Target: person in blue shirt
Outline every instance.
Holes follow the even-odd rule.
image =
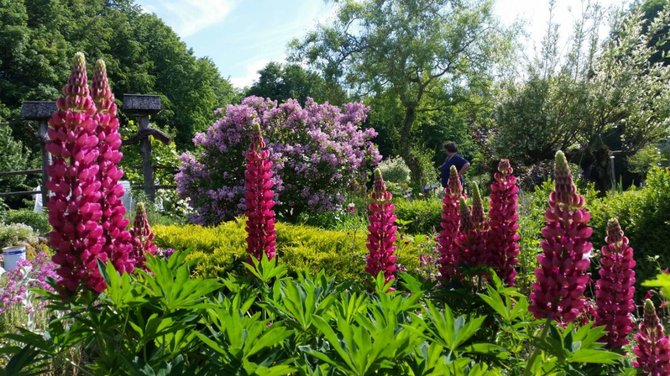
[[[444,149],[447,155],[447,156],[444,162],[440,167],[441,173],[441,182],[443,187],[447,188],[450,172],[450,168],[452,165],[456,167],[461,179],[461,183],[463,183],[463,177],[466,172],[470,167],[470,163],[458,153],[457,145],[453,142],[446,142],[444,145]]]

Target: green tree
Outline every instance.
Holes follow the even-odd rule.
[[[270,98],[282,102],[291,98],[296,99],[303,105],[308,97],[312,97],[317,102],[328,102],[335,105],[342,105],[347,99],[346,93],[336,82],[328,82],[317,73],[305,69],[299,65],[295,64],[282,64],[274,62],[270,62],[262,69],[258,71],[260,77],[246,92],[246,96],[253,95]]]
[[[666,87],[670,79],[670,68],[659,62],[650,64],[659,47],[650,41],[670,22],[668,11],[661,12],[652,22],[647,22],[640,11],[619,15],[612,27],[613,32],[601,49],[597,39],[598,28],[584,26],[602,19],[603,14],[597,4],[588,9],[583,19],[577,22],[571,48],[566,57],[556,56],[558,49],[550,46],[556,41],[549,32],[542,51],[548,54],[529,68],[529,78],[523,83],[509,83],[495,111],[496,129],[493,145],[500,156],[511,156],[515,163],[529,165],[551,158],[556,149],[574,149],[575,157],[585,165],[603,166],[600,170],[598,185],[601,189],[607,188],[610,178],[607,166],[611,152],[603,140],[611,139],[623,158],[632,155],[646,146],[657,142],[669,134],[670,96]],[[564,64],[556,70],[548,69],[550,62],[563,60]]]
[[[213,109],[231,102],[233,93],[232,85],[221,76],[210,59],[197,57],[173,31],[155,15],[143,13],[134,0],[0,0],[0,42],[4,48],[0,52],[0,102],[12,111],[7,120],[25,145],[38,145],[35,129],[29,129],[27,123],[20,119],[19,110],[22,100],[51,100],[57,97],[67,77],[69,59],[77,51],[84,51],[92,63],[98,58],[105,59],[114,93],[120,102],[124,93],[143,93],[160,95],[163,101],[163,111],[153,120],[161,127],[173,128],[177,145],[181,149],[190,148],[193,133],[206,129],[213,119]]]
[[[320,26],[301,41],[293,42],[293,58],[305,61],[323,72],[326,79],[335,78],[357,94],[375,96],[385,102],[394,104],[399,113],[392,114],[393,120],[401,120],[384,132],[394,138],[394,152],[402,156],[412,171],[412,182],[423,182],[420,158],[412,151],[421,146],[412,136],[419,110],[433,90],[441,88],[450,91],[454,88],[468,86],[471,79],[489,75],[493,66],[509,48],[510,33],[501,29],[492,14],[492,1],[484,0],[461,1],[443,0],[374,0],[364,1],[344,0],[339,3],[337,17],[332,24]]]

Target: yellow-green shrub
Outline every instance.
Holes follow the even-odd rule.
[[[277,223],[277,251],[279,262],[286,265],[290,273],[306,270],[313,272],[324,270],[329,275],[333,275],[340,279],[365,279],[366,232],[361,230],[357,231],[342,231],[326,230],[308,226]],[[199,261],[196,272],[208,276],[222,275],[236,268],[241,268],[242,263],[246,258],[246,235],[243,218],[227,222],[215,227],[206,227],[195,225],[173,226],[152,226],[158,246],[178,250],[188,250],[190,259]],[[433,245],[433,240],[423,235],[415,236],[400,236],[397,242],[398,262],[410,271],[418,269],[420,253],[426,253]]]

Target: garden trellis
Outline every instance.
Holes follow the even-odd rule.
[[[159,113],[161,109],[161,103],[159,95],[131,94],[124,94],[123,111],[128,115],[133,115],[138,121],[139,129],[136,134],[123,141],[123,146],[139,144],[143,160],[142,167],[144,180],[143,189],[148,198],[153,201],[156,194],[156,189],[174,189],[176,186],[156,185],[154,179],[154,169],[162,166],[154,166],[151,162],[151,136],[168,145],[172,140],[170,136],[158,129],[151,127],[149,116]],[[0,172],[0,177],[20,175],[41,174],[40,191],[24,191],[0,192],[0,196],[27,196],[40,194],[43,199],[48,196],[48,189],[46,184],[48,177],[46,170],[51,163],[51,157],[45,148],[49,141],[48,132],[48,120],[56,110],[56,103],[52,101],[24,101],[21,108],[21,115],[25,120],[37,122],[41,154],[41,169],[20,170]]]

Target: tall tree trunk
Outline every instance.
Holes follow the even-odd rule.
[[[423,172],[418,158],[412,154],[410,138],[412,126],[416,117],[416,105],[412,104],[405,104],[405,114],[400,135],[400,144],[399,153],[409,168],[411,172],[412,185],[415,187],[420,187],[423,180]]]

